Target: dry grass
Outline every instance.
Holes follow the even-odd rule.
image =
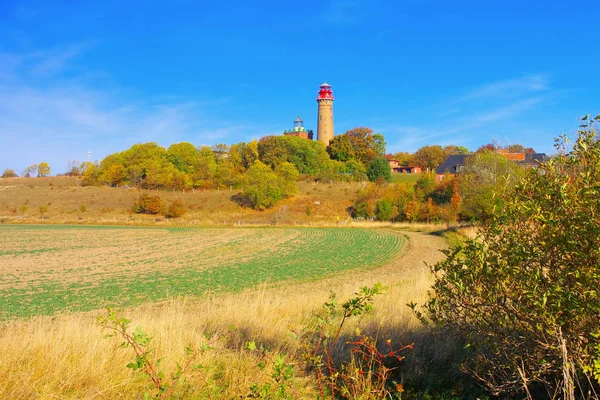
[[[361,286],[380,282],[389,286],[389,294],[376,300],[375,311],[358,319],[347,327],[350,333],[355,325],[382,338],[404,339],[419,326],[405,304],[411,301],[422,301],[430,281],[429,271],[424,262],[432,263],[440,258],[439,248],[445,246],[442,238],[416,232],[407,232],[410,242],[405,254],[385,266],[369,271],[354,272],[313,282],[258,288],[235,294],[220,295],[199,300],[180,299],[128,309],[124,313],[156,338],[157,353],[171,361],[183,359],[184,346],[201,344],[205,332],[230,333],[230,327],[235,327],[229,338],[218,343],[215,350],[207,352],[200,361],[209,366],[208,377],[218,391],[213,398],[236,398],[247,396],[251,382],[265,382],[268,374],[258,368],[256,357],[240,349],[244,341],[251,340],[271,345],[275,351],[283,351],[299,366],[298,343],[290,337],[290,328],[310,325],[314,313],[327,298],[332,287],[342,300],[347,298]],[[3,324],[0,333],[0,398],[21,399],[41,398],[90,399],[138,398],[147,386],[145,380],[124,367],[133,358],[129,350],[117,349],[113,340],[103,340],[99,327],[95,323],[94,313],[43,317],[27,321],[14,321]],[[300,370],[297,382],[302,398],[314,398],[314,382]],[[203,382],[198,372],[189,376],[193,390],[185,395],[192,398],[203,398]]]
[[[101,187],[82,187],[77,185],[77,177],[49,177],[45,178],[0,178],[0,217],[4,222],[17,223],[48,223],[153,224],[199,225],[268,224],[311,224],[334,223],[345,220],[348,216],[347,209],[353,202],[362,184],[356,183],[332,183],[298,182],[298,195],[279,203],[275,208],[261,212],[239,206],[232,198],[240,190],[233,190],[157,191],[149,192],[158,195],[168,202],[180,199],[189,211],[186,215],[173,221],[166,220],[162,217],[130,214],[131,206],[143,191],[136,189]],[[48,211],[43,221],[38,210],[41,205],[48,205]],[[81,212],[80,208],[82,203],[86,205],[86,211]]]

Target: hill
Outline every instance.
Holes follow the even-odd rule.
[[[45,177],[41,178],[8,178],[0,179],[0,220],[4,223],[74,223],[97,224],[162,224],[193,225],[272,224],[330,224],[341,223],[348,220],[348,209],[356,199],[362,183],[331,183],[298,182],[299,194],[281,202],[271,210],[258,211],[240,206],[236,200],[239,190],[219,190],[213,189],[189,191],[148,191],[135,188],[99,186],[80,186],[80,179],[73,177]],[[160,216],[134,214],[131,210],[133,203],[143,193],[158,195],[168,203],[177,200],[181,200],[188,211],[183,217],[169,221]],[[39,209],[45,205],[47,209],[43,216]]]

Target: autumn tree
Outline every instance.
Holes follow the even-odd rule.
[[[139,197],[134,203],[131,209],[136,213],[157,215],[155,214],[164,214],[166,211],[166,205],[165,201],[158,196],[154,196],[147,193],[142,193]]]
[[[240,173],[245,172],[255,161],[259,159],[258,141],[254,140],[254,141],[247,143],[243,142],[236,144],[231,145],[229,149],[229,158],[231,162],[233,167]]]
[[[431,146],[424,146],[417,150],[414,154],[414,160],[416,165],[420,166],[429,170],[430,171],[436,168],[442,164],[446,157],[446,154],[441,146],[437,145],[433,145]]]
[[[3,178],[7,178],[18,177],[18,176],[14,170],[10,169],[5,169],[2,174],[1,177]]]
[[[328,153],[332,159],[345,162],[347,161],[356,159],[356,154],[353,146],[349,136],[347,135],[336,135],[330,142],[327,148]]]
[[[414,156],[412,153],[406,152],[398,152],[394,154],[394,158],[398,160],[400,166],[414,166],[415,164]]]
[[[204,146],[199,150],[198,159],[193,172],[194,186],[210,186],[214,179],[217,172],[217,162],[216,157],[212,149],[208,146]]]
[[[45,177],[50,175],[51,169],[48,163],[46,162],[42,162],[38,165],[37,172],[37,176],[40,177]]]
[[[377,152],[382,150],[385,154],[385,142],[383,136],[379,134],[375,134],[371,128],[365,127],[358,127],[349,130],[343,134],[348,137],[353,147],[356,159],[361,162],[366,166],[370,164],[374,159],[383,155]]]
[[[85,186],[93,185],[97,184],[97,172],[99,164],[90,162],[83,162],[80,167],[81,173],[82,181],[81,183]]]
[[[469,149],[463,146],[453,145],[447,145],[443,147],[443,151],[444,151],[446,157],[452,155],[469,154]]]
[[[600,292],[597,273],[600,269],[600,228],[597,217],[600,213],[597,189],[600,181],[600,143],[592,130],[600,115],[591,122],[586,116],[571,151],[567,151],[567,137],[557,141],[557,156],[535,168],[529,169],[513,190],[491,214],[488,223],[482,226],[479,237],[446,251],[447,258],[434,266],[435,280],[422,320],[443,334],[462,338],[471,355],[463,367],[494,394],[512,397],[577,399],[582,398],[596,398],[600,376]]]
[[[97,167],[95,172],[99,183],[106,184],[110,186],[120,185],[128,181],[128,172],[126,166],[125,168],[123,157],[121,153],[114,153],[104,158]]]

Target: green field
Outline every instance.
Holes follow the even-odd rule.
[[[273,283],[295,280],[309,280],[354,269],[373,267],[384,264],[396,255],[404,243],[403,237],[393,231],[329,228],[160,228],[80,226],[0,226],[0,319],[48,315],[61,311],[77,312],[98,309],[110,304],[126,306],[173,297],[202,295],[211,292],[231,292],[265,283]]]
[[[407,173],[392,173],[392,181],[390,182],[397,183],[404,183],[415,184],[419,178],[423,176],[423,174],[419,174],[415,173],[411,174]]]

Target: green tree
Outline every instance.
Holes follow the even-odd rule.
[[[194,176],[194,182],[213,182],[217,171],[217,161],[214,153],[212,149],[207,146],[203,146],[199,151],[199,156],[198,161],[195,167]]]
[[[18,177],[18,176],[14,170],[10,169],[5,169],[3,172],[1,177],[3,178],[7,178]]]
[[[492,215],[494,209],[501,207],[506,194],[512,190],[515,184],[524,175],[524,168],[516,162],[507,159],[501,155],[494,152],[485,150],[481,151],[466,159],[464,169],[458,173],[460,195],[463,197],[462,214],[467,219],[485,221]]]
[[[229,159],[236,170],[241,173],[246,171],[254,162],[259,159],[258,144],[256,140],[249,143],[242,142],[240,143],[231,145],[229,151]]]
[[[437,186],[436,181],[436,176],[434,172],[426,173],[421,174],[419,178],[415,184],[415,193],[418,199],[422,201],[426,199],[432,195]]]
[[[243,197],[249,201],[253,208],[261,210],[271,207],[283,198],[279,184],[279,179],[275,172],[267,165],[257,160],[248,170],[245,176],[245,181]]]
[[[223,158],[217,165],[217,169],[216,174],[214,178],[217,184],[221,186],[230,187],[238,187],[242,183],[243,179],[243,174],[244,168],[240,172],[239,164],[237,168],[233,160],[229,158]]]
[[[391,169],[389,163],[386,159],[382,158],[377,158],[370,164],[368,169],[366,173],[370,181],[376,181],[380,179],[383,179],[387,181],[391,181]]]
[[[566,152],[566,138],[557,142],[558,156],[527,172],[523,178],[481,229],[480,237],[445,252],[448,258],[434,266],[435,280],[431,297],[421,317],[443,332],[464,338],[472,355],[464,368],[496,394],[508,393],[538,397],[547,393],[563,399],[575,399],[578,392],[583,399],[596,389],[590,383],[600,377],[600,318],[600,289],[598,285],[600,266],[600,239],[598,183],[600,179],[600,143],[595,136],[592,123],[600,120],[599,115],[591,123],[586,115],[572,151]]]
[[[392,203],[386,200],[382,200],[377,202],[376,207],[376,215],[378,220],[383,221],[387,221],[391,220],[394,212]]]
[[[351,159],[345,163],[345,173],[349,174],[352,180],[357,181],[361,181],[369,178],[366,176],[366,167],[361,162],[357,160]]]
[[[173,144],[167,149],[167,158],[176,169],[186,174],[187,174],[193,171],[198,162],[199,155],[198,150],[193,144],[185,142]]]
[[[373,148],[375,152],[378,156],[382,156],[386,154],[386,144],[384,136],[382,134],[376,133],[377,134],[373,134]]]
[[[50,175],[51,169],[48,163],[46,162],[42,162],[38,165],[37,172],[38,177],[45,177]]]
[[[275,167],[284,162],[291,162],[301,174],[315,175],[325,169],[330,159],[325,148],[321,143],[294,136],[267,136],[260,139],[258,143],[258,148],[260,159],[263,163],[271,167]]]
[[[297,181],[299,176],[299,172],[297,170],[294,165],[288,162],[285,162],[280,164],[275,168],[275,172],[277,176],[281,194],[284,198],[289,197],[294,195],[298,192]]]

